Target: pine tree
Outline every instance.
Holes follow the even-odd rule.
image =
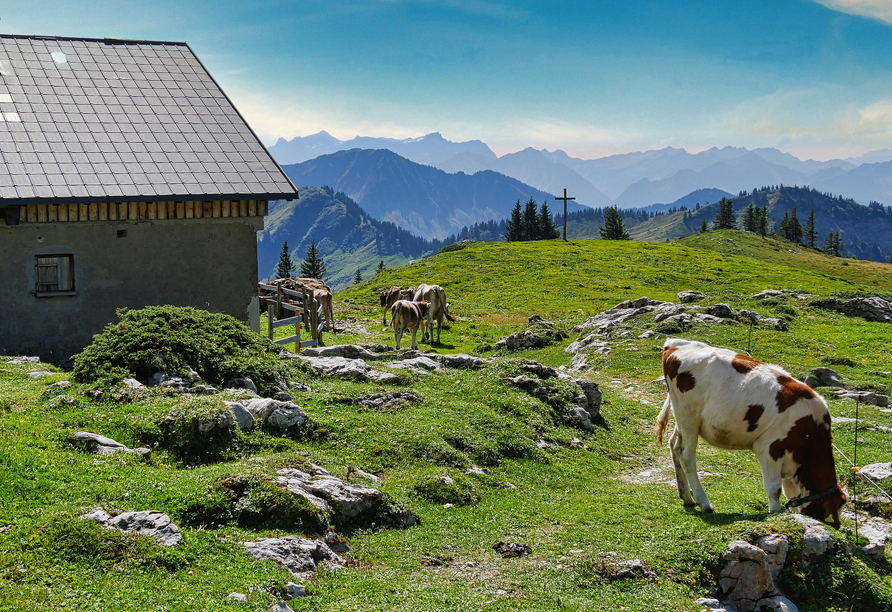
[[[805,245],[814,249],[816,246],[818,235],[816,225],[815,212],[813,207],[807,220],[804,231],[804,235]]]
[[[505,241],[512,242],[525,240],[525,235],[520,200],[518,200],[512,210],[511,217],[506,226]]]
[[[787,231],[788,231],[788,239],[794,243],[799,244],[802,242],[803,230],[802,226],[797,216],[797,207],[794,206],[790,215]]]
[[[283,245],[278,264],[277,265],[275,273],[277,279],[286,278],[290,278],[295,268],[295,265],[290,255],[287,241],[285,241]]]
[[[554,239],[560,237],[560,232],[555,223],[546,199],[541,206],[538,218],[538,222],[541,236],[541,239]]]
[[[735,229],[736,225],[736,219],[733,210],[733,202],[726,198],[722,198],[719,203],[719,211],[716,217],[715,224],[715,229]]]
[[[757,233],[763,237],[767,235],[768,231],[768,216],[767,203],[761,207],[757,207],[758,211],[757,222]]]
[[[301,265],[300,271],[303,278],[313,278],[323,280],[327,272],[323,258],[319,256],[314,238],[307,250],[307,254]]]
[[[706,219],[704,218],[701,223],[700,229],[700,233],[704,233],[708,232],[708,225]]]
[[[361,270],[357,268],[353,281],[354,279],[354,284],[357,284],[363,281]]]
[[[758,229],[758,212],[755,205],[752,201],[745,209],[743,217],[743,229],[748,232],[756,233]]]
[[[841,255],[841,244],[840,233],[838,230],[829,232],[824,242],[823,249],[826,254],[833,256],[840,257]]]
[[[531,197],[526,204],[523,213],[523,225],[525,232],[526,240],[538,240],[541,238],[540,231],[538,213],[538,207],[534,199]]]
[[[378,265],[376,273],[380,273],[384,271],[386,268],[385,264],[384,264],[383,260],[381,260]]]
[[[624,226],[623,220],[616,206],[611,207],[604,210],[604,225],[599,228],[601,238],[607,240],[629,240],[630,237]]]

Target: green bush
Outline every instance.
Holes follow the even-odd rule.
[[[185,375],[191,366],[205,382],[218,385],[232,378],[251,377],[261,394],[270,394],[285,376],[283,367],[277,357],[280,349],[266,338],[254,333],[244,324],[229,315],[211,313],[188,307],[154,306],[138,310],[118,310],[119,322],[108,325],[85,350],[75,356],[74,377],[78,382],[95,383],[110,386],[129,374],[143,381],[160,370],[171,376]]]
[[[161,422],[162,444],[178,457],[188,462],[201,463],[220,458],[235,446],[239,436],[239,431],[230,412],[221,399],[211,396],[189,396],[169,415]]]

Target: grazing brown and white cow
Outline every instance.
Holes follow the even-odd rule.
[[[675,468],[679,494],[686,506],[698,505],[703,512],[712,513],[714,509],[701,485],[697,472],[696,451],[699,436],[713,446],[728,449],[751,449],[758,457],[771,512],[782,511],[779,496],[782,489],[787,499],[787,507],[801,506],[803,514],[822,521],[831,516],[834,527],[840,527],[839,510],[846,501],[846,495],[837,482],[831,438],[831,418],[825,401],[821,396],[777,366],[760,362],[746,355],[694,341],[671,338],[664,343],[662,361],[668,396],[657,419],[656,434],[661,444],[671,409],[677,423],[670,439],[670,449]]]
[[[412,332],[412,337],[411,348],[417,350],[418,346],[416,337],[419,326],[423,326],[425,320],[427,316],[430,303],[425,301],[416,302],[407,300],[399,300],[392,306],[391,313],[392,317],[391,324],[394,330],[394,336],[397,350],[400,349],[401,338],[405,330],[408,329]]]
[[[422,329],[422,341],[428,340],[428,327],[430,330],[430,340],[433,344],[432,332],[434,319],[437,321],[437,338],[436,343],[440,345],[440,335],[444,317],[454,323],[457,319],[448,312],[448,307],[445,290],[440,285],[429,285],[423,284],[416,288],[413,300],[417,302],[422,301],[428,301],[430,305],[427,317],[427,327]]]
[[[410,300],[414,297],[415,288],[411,287],[407,289],[394,286],[387,290],[379,293],[380,305],[383,311],[383,325],[387,326],[386,316],[387,312],[391,309],[395,302],[402,299]]]

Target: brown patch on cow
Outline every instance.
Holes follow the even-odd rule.
[[[752,432],[757,429],[759,420],[765,410],[763,406],[758,404],[749,406],[744,419],[749,423],[747,430],[748,432]]]
[[[666,378],[670,380],[674,379],[678,375],[678,371],[681,365],[681,361],[672,355],[678,348],[673,347],[665,349],[662,356],[663,362],[663,371]]]
[[[838,510],[846,502],[846,496],[838,485],[832,448],[832,439],[830,427],[825,424],[824,419],[817,421],[809,414],[795,421],[786,437],[775,441],[769,447],[769,456],[776,461],[780,461],[789,451],[792,459],[798,466],[793,475],[794,480],[803,490],[803,496],[820,493],[834,487],[838,489],[837,493],[826,499],[807,503],[802,508],[802,513],[823,522],[829,515],[833,517],[834,525],[838,525]]]
[[[777,394],[776,400],[779,413],[781,413],[794,404],[800,399],[811,399],[815,397],[814,391],[806,385],[788,376],[777,376],[777,382],[781,387]]]
[[[744,374],[748,373],[761,364],[762,363],[745,354],[737,354],[732,361],[732,367],[739,373]]]
[[[695,378],[692,373],[688,372],[682,372],[677,375],[676,385],[679,390],[684,393],[689,391],[694,388],[696,383]]]

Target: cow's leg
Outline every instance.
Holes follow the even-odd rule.
[[[782,482],[782,486],[784,494],[787,500],[792,499],[800,495],[801,491],[800,487],[793,482],[791,478],[785,478]]]
[[[713,513],[714,509],[705,492],[699,478],[696,457],[696,453],[698,441],[698,430],[689,431],[683,430],[677,420],[676,430],[681,433],[677,449],[677,453],[690,489],[689,494],[704,513]]]
[[[400,348],[401,337],[404,331],[402,326],[394,326],[394,333],[396,348],[398,351]]]
[[[383,311],[383,325],[385,326],[387,325],[386,316],[387,308],[386,310],[386,306]]]
[[[443,321],[443,313],[441,312],[438,317],[437,322],[437,342],[438,346],[441,342],[440,341],[440,335],[442,327]]]
[[[676,427],[669,439],[670,453],[673,461],[676,477],[678,493],[685,506],[694,506],[696,502],[693,499],[685,472],[681,460],[681,451],[682,441],[680,433]]]
[[[416,337],[418,329],[416,326],[416,328],[412,330],[412,337],[411,348],[414,350],[418,350],[418,344],[416,338]]]
[[[769,453],[758,453],[760,461],[763,479],[763,485],[768,497],[770,512],[781,512],[783,508],[780,503],[779,498],[783,486],[783,479],[781,473],[781,462],[771,458]],[[795,486],[791,481],[790,485]]]

